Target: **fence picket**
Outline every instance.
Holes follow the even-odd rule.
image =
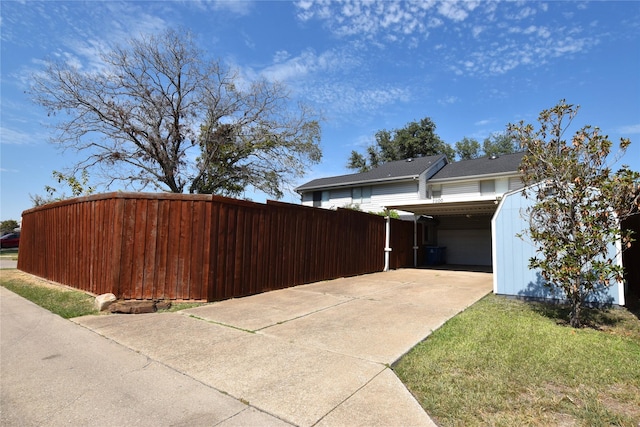
[[[109,193],[73,199],[33,208],[23,213],[21,244],[18,266],[20,270],[93,293],[112,292],[123,299],[222,300],[317,281],[378,271],[383,268],[385,220],[379,216],[343,209],[333,211],[271,201],[261,204],[215,196],[135,193]],[[413,223],[392,219],[391,238],[393,250],[391,257],[392,268],[413,266]],[[65,239],[60,239],[60,230],[64,230]]]

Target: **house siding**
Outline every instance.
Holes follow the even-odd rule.
[[[329,204],[335,207],[343,207],[350,204],[352,200],[351,189],[347,188],[345,189],[341,189],[331,190]]]
[[[501,195],[510,191],[510,185],[509,185],[511,178],[499,178],[495,180],[495,189],[496,195]]]
[[[385,205],[412,200],[419,200],[418,181],[409,181],[406,182],[383,184],[368,186],[371,190],[370,198],[354,200],[352,196],[354,188],[362,189],[364,187],[356,187],[340,189],[334,189],[330,191],[328,200],[322,202],[320,207],[332,209],[357,204],[364,212],[378,212],[383,210]],[[312,192],[303,193],[302,200],[302,204],[306,206],[313,206],[313,201]]]
[[[524,197],[521,189],[505,195],[492,219],[492,253],[494,269],[494,293],[522,297],[549,299],[563,299],[563,295],[559,292],[554,292],[545,285],[539,270],[528,268],[528,260],[536,254],[535,246],[528,236],[516,237],[528,227],[528,220],[523,216],[523,212],[533,203]],[[598,301],[624,305],[623,285],[613,281],[611,286],[599,296]],[[613,244],[610,249],[614,254],[617,250]]]
[[[442,184],[442,198],[456,197],[480,196],[479,185],[479,181],[467,181],[469,182],[453,183]]]
[[[509,182],[508,189],[510,191],[516,190],[524,187],[521,177],[517,176],[519,177],[513,177],[509,178]]]
[[[379,185],[372,187],[371,203],[362,205],[361,210],[369,212],[380,212],[384,210],[386,206],[401,202],[419,200],[419,189],[418,180],[414,181]],[[410,212],[399,211],[398,214],[402,216],[413,216]]]
[[[372,204],[379,206],[384,206],[395,203],[409,201],[419,200],[418,180],[414,181],[397,183],[385,184],[373,187],[372,196]]]

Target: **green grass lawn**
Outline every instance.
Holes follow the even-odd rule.
[[[17,260],[18,258],[18,249],[16,248],[13,248],[9,249],[1,249],[0,252],[0,259]]]
[[[585,321],[590,326],[577,330],[566,326],[567,311],[559,306],[531,303],[489,295],[448,322],[407,354],[393,368],[429,414],[442,426],[625,426],[636,427],[640,425],[640,319],[625,309],[587,310]],[[97,313],[93,305],[94,298],[82,292],[58,286],[53,286],[16,270],[1,270],[0,285],[65,318]],[[201,303],[175,304],[172,310],[188,309]]]
[[[70,318],[93,314],[99,314],[94,305],[95,298],[83,292],[66,287],[49,284],[45,281],[14,269],[4,269],[0,275],[0,285],[46,309],[65,318]],[[173,312],[200,306],[206,304],[201,302],[190,302],[173,302],[170,308],[161,311]]]
[[[69,318],[98,313],[94,306],[94,297],[79,291],[59,286],[45,285],[36,283],[32,280],[26,280],[27,274],[15,270],[2,270],[0,277],[0,285],[46,309],[64,318]]]
[[[566,313],[562,307],[520,301],[489,295],[447,323],[405,356],[394,366],[394,370],[430,415],[442,426],[634,426],[640,426],[640,319],[625,309],[588,310],[586,320],[589,327],[576,330],[565,325]]]

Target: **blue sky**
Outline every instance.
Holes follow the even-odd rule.
[[[25,94],[29,84],[29,74],[42,68],[46,59],[63,58],[88,68],[97,64],[99,51],[141,34],[158,33],[169,27],[192,30],[201,48],[239,71],[248,79],[259,76],[287,83],[295,98],[308,103],[321,113],[323,161],[309,171],[299,184],[315,178],[351,172],[345,166],[351,150],[362,150],[373,141],[376,130],[400,128],[410,121],[431,117],[441,138],[452,145],[466,136],[480,140],[516,121],[535,122],[539,112],[563,99],[582,107],[575,123],[597,125],[616,142],[621,137],[631,138],[632,144],[622,162],[640,171],[640,2],[497,1],[345,2],[303,0],[298,2],[236,1],[194,1],[158,2],[4,1],[0,4],[1,58],[1,113],[0,124],[1,186],[0,219],[19,219],[21,212],[32,207],[30,195],[45,194],[45,185],[56,185],[51,176],[52,170],[63,170],[77,161],[76,153],[60,151],[48,141],[54,117],[50,117]],[[282,200],[297,203],[298,195],[289,191]],[[249,193],[247,197],[263,202],[265,196]]]

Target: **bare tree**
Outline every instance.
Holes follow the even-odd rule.
[[[73,167],[72,173],[96,168],[108,187],[117,180],[138,189],[152,186],[157,189],[180,193],[188,186],[198,192],[224,192],[224,188],[195,186],[212,170],[210,165],[227,160],[223,157],[228,151],[207,151],[215,148],[212,144],[202,143],[209,133],[230,125],[244,138],[245,149],[256,155],[260,150],[258,130],[270,130],[272,144],[297,162],[293,167],[283,168],[275,161],[271,171],[277,175],[278,187],[260,186],[259,182],[244,182],[278,196],[282,185],[301,175],[309,164],[316,163],[321,159],[319,125],[307,107],[291,110],[289,96],[284,85],[261,80],[252,83],[243,81],[237,72],[224,67],[219,61],[206,59],[204,53],[197,48],[190,34],[169,30],[159,35],[132,39],[126,47],[119,47],[102,54],[103,68],[91,72],[65,62],[51,62],[44,72],[34,74],[31,92],[35,102],[46,108],[50,114],[64,113],[64,117],[54,125],[57,131],[51,139],[66,149],[74,149],[87,155]],[[253,168],[251,156],[245,156],[242,164],[249,172]],[[269,162],[260,164],[260,168],[269,168]]]

